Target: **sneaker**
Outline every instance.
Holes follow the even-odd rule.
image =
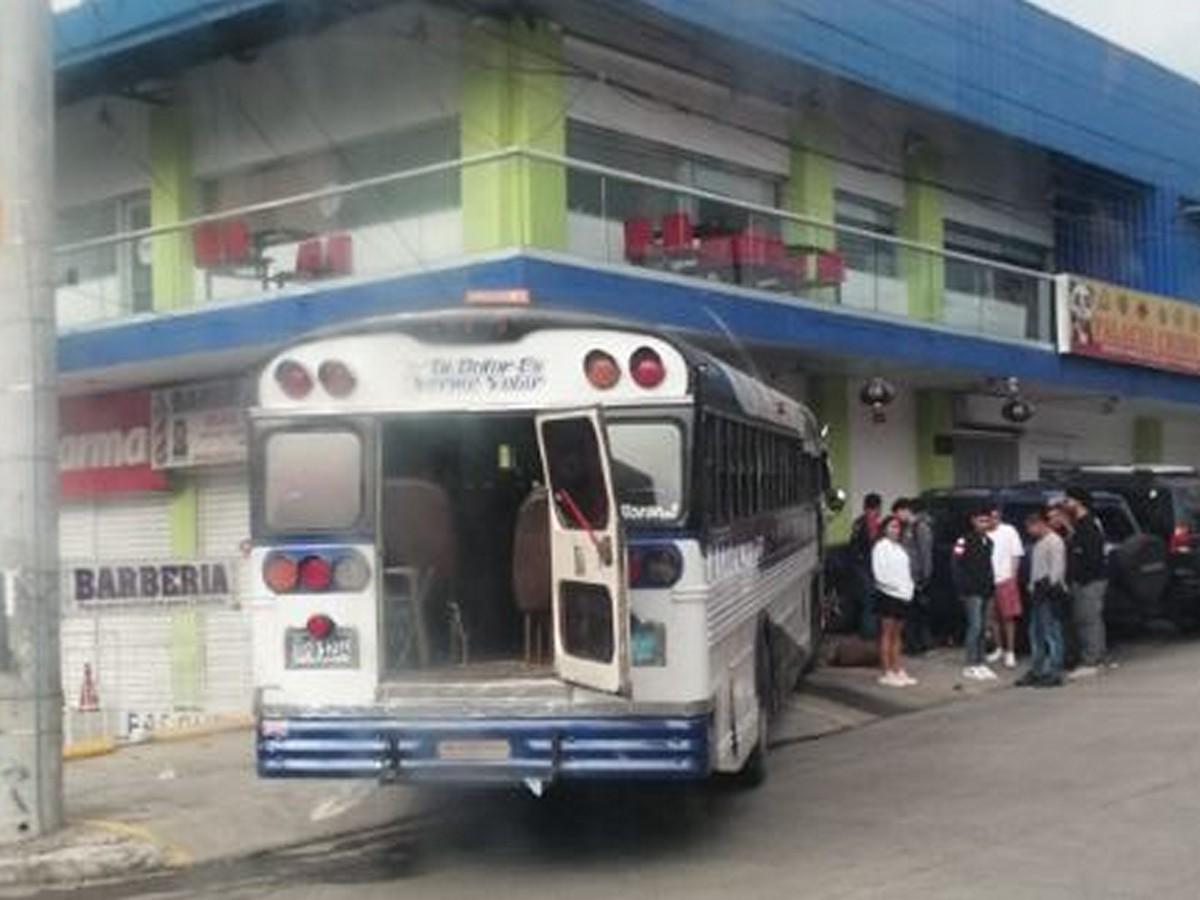
[[[962,673],[963,678],[968,680],[977,681],[984,680],[980,673],[980,667],[976,666],[968,666],[963,668]]]
[[[903,669],[896,673],[905,686],[915,686],[919,684],[918,680],[910,675]]]
[[[1063,677],[1059,674],[1045,676],[1037,679],[1032,685],[1037,688],[1047,688],[1062,687],[1065,683]]]
[[[1017,660],[1015,654],[1011,651],[1007,651],[1004,656],[1004,666],[1008,669],[1015,669],[1017,666]]]
[[[985,665],[978,667],[980,678],[980,680],[990,681],[991,680],[996,680],[999,678],[992,669]]]
[[[1005,652],[1000,648],[998,647],[986,655],[986,661],[989,663],[995,663],[1001,660]]]
[[[1024,687],[1036,685],[1041,679],[1034,671],[1027,671],[1013,683],[1015,686]]]
[[[902,687],[906,684],[898,677],[897,673],[892,672],[888,672],[877,678],[877,683],[882,686],[893,687]]]
[[[1068,676],[1069,680],[1075,680],[1095,676],[1099,673],[1099,667],[1087,665],[1080,665],[1070,672]]]

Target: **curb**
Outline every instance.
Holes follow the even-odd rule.
[[[127,747],[153,743],[178,743],[231,732],[251,729],[254,725],[254,717],[247,715],[227,718],[207,724],[165,729],[147,733],[141,740],[121,741],[111,737],[90,738],[63,747],[63,761],[75,761],[109,755]]]
[[[143,873],[183,868],[190,864],[191,858],[185,851],[160,841],[146,829],[117,822],[87,821],[67,826],[64,830],[54,835],[13,845],[0,854],[0,886],[34,888],[38,886],[59,885],[81,886],[86,883]]]

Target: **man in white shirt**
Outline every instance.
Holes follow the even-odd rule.
[[[1012,525],[1002,521],[1000,510],[995,508],[992,512],[992,527],[989,533],[993,543],[993,564],[995,583],[995,604],[997,648],[987,657],[991,663],[1003,658],[1005,668],[1014,669],[1017,664],[1015,653],[1016,625],[1022,614],[1021,594],[1018,578],[1020,561],[1025,551],[1020,535]]]

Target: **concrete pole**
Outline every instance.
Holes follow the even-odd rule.
[[[54,133],[52,16],[48,0],[0,0],[0,563],[9,585],[0,623],[0,843],[52,832],[62,824],[62,691],[59,666],[59,595],[57,533],[58,474],[57,443],[56,338],[51,248],[54,214]]]

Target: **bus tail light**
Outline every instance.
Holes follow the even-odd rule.
[[[263,579],[268,588],[276,593],[286,593],[291,591],[296,587],[298,579],[298,568],[296,562],[288,556],[281,554],[271,554],[265,559],[263,567]]]
[[[275,378],[284,394],[291,399],[297,400],[302,399],[310,393],[313,387],[313,380],[307,369],[295,360],[287,359],[279,363],[275,369]]]
[[[324,558],[313,554],[304,558],[299,565],[299,583],[304,590],[316,592],[328,589],[332,582],[332,565]]]
[[[1187,525],[1180,524],[1176,526],[1172,532],[1169,543],[1169,551],[1172,553],[1185,553],[1191,551],[1191,532]]]
[[[316,614],[309,617],[306,623],[306,630],[312,639],[318,641],[324,641],[333,635],[336,630],[336,625],[332,619],[327,615],[323,614]]]
[[[318,368],[318,378],[325,389],[331,396],[339,398],[346,397],[356,388],[357,380],[354,374],[346,364],[337,360],[325,360]]]
[[[597,389],[606,390],[615,386],[620,378],[620,369],[615,359],[607,352],[597,349],[588,353],[584,361],[584,368],[586,376],[590,384]]]
[[[670,588],[681,578],[683,565],[680,553],[672,544],[629,547],[629,585],[634,588]]]
[[[642,347],[633,353],[630,362],[630,371],[633,379],[640,387],[648,389],[657,387],[665,380],[666,370],[661,358],[657,352],[649,347]]]
[[[354,551],[341,557],[334,563],[332,577],[333,586],[335,590],[346,592],[357,592],[365,588],[370,578],[370,569],[365,559],[358,552]]]

